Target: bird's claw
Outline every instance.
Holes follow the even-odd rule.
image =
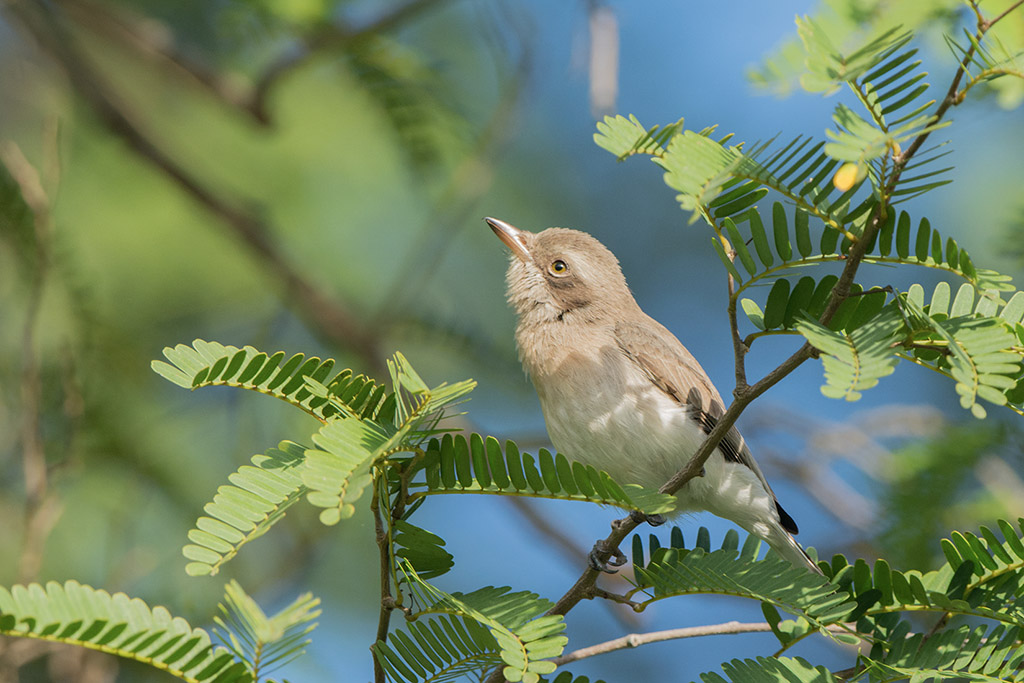
[[[633,509],[630,513],[631,519],[638,524],[647,523],[653,527],[657,527],[666,523],[667,519],[664,515],[658,514],[646,514]]]
[[[597,571],[612,574],[617,573],[618,569],[627,562],[627,557],[619,548],[609,549],[603,541],[597,541],[588,556],[588,562],[591,568]],[[601,559],[601,555],[611,555],[607,561]]]

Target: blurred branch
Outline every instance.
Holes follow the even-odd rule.
[[[408,250],[406,258],[376,318],[375,326],[390,324],[391,318],[402,311],[404,295],[408,292],[421,290],[424,282],[436,269],[447,254],[447,249],[457,232],[465,227],[472,211],[482,196],[490,190],[494,179],[493,169],[514,133],[520,102],[531,64],[528,51],[524,49],[494,109],[494,113],[478,139],[474,151],[459,163],[429,218],[425,221],[413,247]]]
[[[449,0],[409,0],[357,30],[341,24],[328,24],[319,28],[310,36],[305,39],[304,44],[293,52],[283,56],[269,66],[257,80],[247,108],[257,121],[267,124],[271,121],[268,106],[269,96],[276,85],[284,78],[324,52],[345,47],[350,47],[377,34],[393,30],[435,5],[439,5]]]
[[[139,57],[158,62],[203,88],[217,99],[232,108],[248,110],[253,96],[253,90],[241,77],[233,78],[210,69],[183,53],[177,46],[173,31],[161,21],[134,13],[127,7],[106,2],[89,0],[61,0],[61,4],[78,26],[84,27],[106,40],[116,42]]]
[[[1007,513],[1011,516],[1020,514],[1019,503],[1024,500],[1024,482],[1019,473],[1015,471],[1002,459],[993,456],[989,456],[982,459],[975,468],[975,474],[979,480],[991,494],[995,498],[1005,504]]]
[[[887,438],[933,438],[944,423],[940,413],[912,406],[888,406],[883,409],[864,411],[845,424],[822,421],[809,422],[809,417],[778,408],[761,412],[748,422],[747,437],[762,433],[761,439],[774,432],[803,439],[802,451],[785,458],[775,449],[761,448],[758,458],[769,468],[774,468],[809,493],[825,511],[844,524],[861,532],[874,534],[879,516],[876,504],[852,487],[831,468],[837,460],[849,463],[876,481],[885,465],[894,455],[881,440]]]
[[[18,186],[23,199],[32,213],[35,255],[21,342],[22,353],[21,394],[22,409],[21,424],[22,463],[25,489],[24,537],[18,572],[20,582],[29,582],[38,576],[46,540],[60,510],[56,498],[48,494],[48,474],[41,424],[42,383],[36,336],[43,296],[50,269],[50,247],[52,224],[49,202],[38,173],[16,144],[7,140],[0,147],[0,159]]]
[[[619,88],[619,27],[615,11],[605,4],[596,0],[591,0],[588,4],[589,34],[589,91],[592,116],[597,119],[614,112]]]
[[[76,24],[107,40],[112,40],[142,58],[157,62],[201,87],[218,100],[232,108],[243,112],[262,125],[270,125],[272,121],[268,103],[273,90],[287,76],[325,52],[351,47],[380,33],[395,30],[427,10],[448,0],[411,0],[388,11],[364,26],[356,28],[343,23],[332,23],[319,26],[303,39],[301,45],[274,61],[251,84],[242,76],[233,77],[213,70],[183,53],[176,43],[173,31],[161,21],[138,14],[125,7],[92,0],[61,0],[61,4]]]
[[[6,5],[42,48],[51,54],[66,73],[73,88],[92,109],[102,124],[112,133],[123,140],[131,150],[174,182],[179,188],[212,213],[250,250],[282,285],[285,297],[311,327],[335,345],[353,349],[371,365],[374,372],[384,375],[377,339],[369,334],[346,305],[327,296],[290,263],[272,241],[269,226],[255,216],[237,208],[204,185],[160,148],[127,113],[127,108],[78,50],[60,15],[56,11],[40,3],[18,0]]]

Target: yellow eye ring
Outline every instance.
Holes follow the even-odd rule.
[[[565,275],[568,270],[568,265],[564,261],[559,259],[552,262],[548,269],[551,274],[558,276]]]

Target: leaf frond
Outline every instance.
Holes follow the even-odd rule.
[[[331,376],[335,361],[296,354],[287,359],[284,351],[268,354],[249,346],[242,348],[196,339],[191,347],[183,344],[163,349],[168,362],[152,361],[152,370],[179,386],[190,389],[211,386],[231,386],[255,391],[275,397],[298,407],[322,421],[341,415],[387,419],[395,401],[382,386],[362,375],[355,375],[347,368]]]
[[[661,548],[652,540],[648,562],[644,563],[643,544],[634,536],[633,557],[637,587],[630,595],[641,591],[653,596],[643,604],[678,595],[714,593],[754,599],[763,603],[766,616],[777,638],[784,646],[814,630],[823,630],[829,624],[839,623],[857,606],[847,595],[836,593],[835,588],[826,578],[798,567],[772,553],[763,559],[757,559],[761,541],[752,535],[740,548],[735,533],[726,536],[721,548],[712,550],[707,529],[700,529],[696,544],[690,549],[683,547],[681,535],[674,537],[669,547]],[[795,622],[781,623],[778,609],[797,617]]]
[[[76,645],[137,661],[167,672],[188,682],[250,683],[253,679],[244,662],[238,660],[227,650],[213,645],[208,632],[191,626],[182,618],[173,616],[161,606],[151,608],[144,602],[121,593],[110,594],[72,581],[61,583],[15,585],[9,590],[0,586],[0,634],[15,637],[27,637]]]
[[[541,675],[552,673],[556,667],[549,659],[561,654],[568,640],[562,633],[565,627],[562,615],[543,615],[553,604],[530,592],[510,592],[509,588],[486,587],[467,594],[449,594],[422,580],[406,562],[401,567],[408,585],[417,601],[423,605],[414,615],[450,615],[451,619],[431,622],[454,626],[465,620],[471,620],[486,629],[463,641],[469,651],[463,655],[479,659],[496,650],[505,666],[503,672],[508,680],[537,681]],[[373,647],[381,665],[403,674],[398,665],[404,664],[405,670],[423,678],[438,671],[446,660],[441,657],[440,665],[430,657],[429,651],[441,656],[426,635],[430,632],[409,630],[404,641],[396,634],[391,644],[379,642]],[[400,643],[419,643],[421,647],[396,651]]]
[[[464,493],[512,495],[593,502],[651,514],[669,512],[675,508],[675,498],[633,485],[620,486],[605,472],[569,460],[562,454],[552,454],[544,448],[539,451],[537,458],[528,453],[521,453],[513,441],[507,441],[504,450],[494,437],[472,434],[468,441],[464,436],[447,434],[440,440],[434,439],[428,444],[422,461],[425,472],[425,485],[413,486],[410,501],[427,495]]]
[[[219,628],[216,633],[226,648],[248,664],[250,672],[256,680],[303,654],[310,641],[307,636],[318,626],[314,621],[320,616],[319,599],[308,593],[300,596],[289,605],[274,615],[268,616],[237,582],[233,580],[226,585],[224,601],[219,605],[220,615],[213,618]]]
[[[244,465],[229,477],[230,485],[221,486],[213,500],[203,508],[208,516],[200,517],[187,536],[192,543],[183,547],[183,555],[192,561],[186,566],[187,573],[193,576],[217,574],[223,564],[232,559],[242,546],[266,533],[309,489],[301,481],[300,467],[305,459],[306,448],[292,442],[282,441],[277,448],[252,458],[252,465]]]

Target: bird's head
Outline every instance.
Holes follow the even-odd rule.
[[[615,256],[595,238],[583,232],[562,228],[550,228],[538,233],[521,230],[499,219],[485,218],[488,224],[499,238],[510,248],[512,255],[507,273],[508,297],[521,320],[527,316],[536,321],[561,320],[568,314],[587,320],[600,320],[618,311],[629,310],[636,306]]]

